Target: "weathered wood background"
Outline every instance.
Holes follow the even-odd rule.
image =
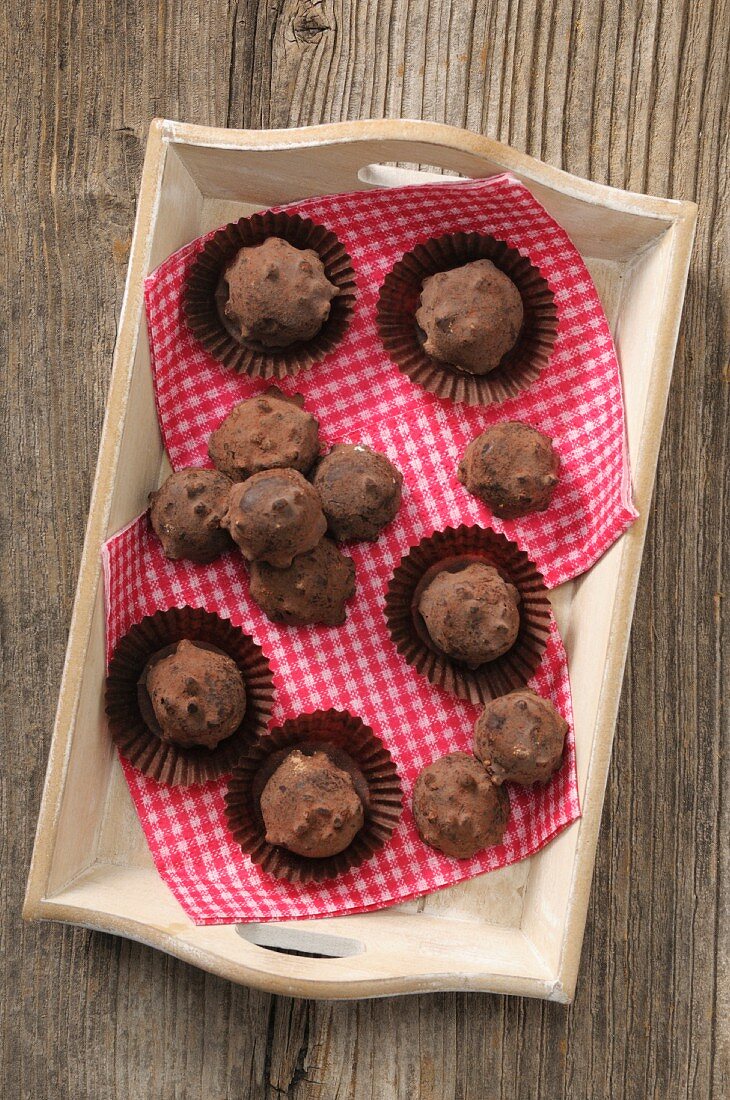
[[[6,324],[2,326],[2,617],[2,911],[2,1095],[10,1100],[272,1097],[349,1098],[691,1098],[730,1096],[728,960],[728,838],[727,685],[730,681],[728,538],[727,185],[729,8],[726,0],[274,0],[8,0],[0,6],[0,46],[7,99],[2,116],[2,269]],[[572,1008],[484,995],[447,995],[335,1005],[292,1001],[249,992],[128,941],[49,925],[21,927],[20,913],[96,456],[148,122],[155,115],[217,125],[267,127],[384,115],[427,118],[473,128],[583,176],[620,187],[698,200],[700,217],[606,804],[577,998]]]

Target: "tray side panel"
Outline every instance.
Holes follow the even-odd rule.
[[[493,928],[485,937],[472,922],[451,921],[445,936],[443,922],[386,910],[358,916],[306,922],[311,935],[325,934],[332,947],[340,936],[350,952],[342,957],[306,958],[268,950],[244,939],[232,925],[194,927],[159,878],[143,869],[99,864],[82,875],[51,902],[42,902],[42,915],[49,919],[68,921],[131,937],[236,981],[288,995],[340,999],[442,989],[479,989],[500,992],[521,992],[546,997],[554,993],[554,980],[526,937],[516,928]],[[282,927],[295,937],[301,922],[290,922]],[[352,942],[365,949],[352,954]]]
[[[124,297],[103,429],[63,675],[26,894],[24,916],[31,917],[37,913],[40,900],[48,890],[51,880],[58,881],[72,872],[73,864],[67,857],[54,864],[60,812],[69,756],[79,708],[82,675],[90,650],[90,640],[94,616],[99,614],[100,549],[108,528],[109,512],[124,424],[142,311],[142,273],[146,268],[150,237],[160,196],[166,151],[162,138],[162,126],[152,126],[147,147]],[[72,846],[79,870],[93,854],[79,843]],[[98,702],[94,705],[98,716]]]
[[[314,127],[307,142],[298,140],[299,131],[285,132],[279,147],[260,146],[254,133],[242,133],[242,149],[218,143],[213,129],[209,143],[203,136],[200,144],[178,141],[177,151],[200,190],[211,197],[247,202],[260,207],[286,203],[312,195],[372,189],[379,179],[388,178],[373,170],[375,164],[406,161],[438,166],[471,178],[483,178],[509,170],[522,179],[553,216],[565,227],[582,253],[604,259],[626,260],[662,233],[670,225],[671,217],[639,199],[611,208],[580,193],[583,189],[565,187],[567,176],[488,139],[449,130],[451,138],[460,144],[387,137],[372,139],[356,124],[344,124],[352,136],[334,141],[316,137]],[[177,125],[170,130],[172,136],[182,136],[184,132]],[[599,191],[610,193],[610,189],[587,184]],[[401,173],[391,178],[403,183]]]
[[[80,578],[78,594],[93,610],[84,664],[79,670],[78,699],[73,735],[70,740],[65,786],[58,810],[56,845],[58,853],[46,889],[51,894],[96,858],[99,831],[107,797],[115,754],[111,750],[104,713],[105,645],[104,594],[98,559],[94,570]],[[164,453],[157,421],[148,344],[145,336],[136,341],[112,483],[100,505],[105,515],[102,540],[145,509],[149,487],[154,486]],[[151,267],[195,232],[203,200],[175,154],[166,157],[160,188],[166,199],[148,236],[148,263]],[[138,315],[130,320],[143,333],[142,302],[136,294]],[[136,278],[142,283],[145,268],[136,268]]]
[[[577,724],[592,714],[594,733],[589,751],[578,756],[579,787],[582,793],[583,817],[576,830],[577,844],[575,860],[563,860],[562,836],[536,857],[528,884],[522,928],[551,967],[556,967],[567,995],[572,998],[579,960],[633,610],[647,525],[695,222],[695,210],[689,210],[653,248],[642,253],[626,273],[616,337],[623,372],[629,450],[632,462],[634,497],[641,516],[629,531],[577,585],[567,642]],[[594,664],[593,635],[597,628],[605,637],[603,661]],[[561,937],[545,935],[545,929],[555,928],[555,904],[562,901]]]

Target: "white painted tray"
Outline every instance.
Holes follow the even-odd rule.
[[[151,126],[94,490],[24,912],[26,918],[66,921],[137,939],[226,977],[270,991],[310,997],[351,998],[438,989],[490,990],[567,1001],[573,997],[630,625],[696,217],[695,204],[631,194],[580,180],[478,135],[431,123],[387,120],[280,131],[227,131],[156,120]],[[143,278],[174,250],[213,227],[261,208],[313,195],[424,181],[423,172],[388,167],[393,162],[450,168],[467,177],[485,177],[508,170],[519,176],[572,237],[594,277],[616,340],[622,371],[635,501],[642,516],[589,573],[553,592],[553,602],[568,654],[574,704],[579,786],[584,816],[531,859],[415,901],[371,914],[269,925],[194,927],[156,873],[108,735],[103,712],[104,624],[100,547],[105,539],[145,508],[147,494],[168,472],[157,425],[143,307]]]

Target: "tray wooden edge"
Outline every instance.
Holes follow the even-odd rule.
[[[106,913],[91,913],[87,908],[40,900],[23,913],[24,919],[68,924],[123,937],[156,949],[225,979],[271,994],[317,1000],[355,1000],[433,992],[483,992],[531,997],[568,1004],[570,1000],[557,977],[538,978],[515,974],[466,974],[458,970],[428,971],[411,974],[357,978],[307,976],[303,972],[309,965],[320,970],[321,960],[288,955],[289,973],[285,975],[232,960],[221,961],[221,957],[175,935],[145,923]],[[256,945],[241,940],[242,948],[257,950]],[[328,961],[347,963],[347,957]]]
[[[499,164],[503,169],[551,188],[575,199],[646,217],[655,217],[673,222],[679,217],[696,218],[697,205],[693,202],[633,192],[587,180],[521,152],[502,142],[452,125],[415,119],[376,119],[354,120],[287,129],[254,130],[211,127],[158,118],[151,121],[150,132],[157,130],[165,142],[232,150],[271,150],[386,141],[400,141],[469,154]]]
[[[609,656],[605,667],[599,700],[596,735],[584,794],[568,913],[557,979],[569,1003],[574,999],[604,799],[644,546],[651,508],[658,460],[697,219],[697,203],[683,202],[673,227],[671,274],[661,311],[665,321],[654,349],[652,372],[655,382],[649,389],[641,436],[642,443],[638,456],[632,456],[632,484],[639,517],[621,539],[623,547],[610,633]]]
[[[575,990],[606,783],[666,404],[697,216],[696,203],[635,194],[581,179],[486,137],[446,125],[415,120],[367,120],[285,130],[227,130],[155,118],[150,127],[105,416],[63,672],[23,910],[24,919],[62,921],[117,934],[146,943],[227,978],[276,993],[306,997],[355,998],[435,990],[471,989],[509,992],[570,1003]],[[99,911],[91,922],[89,910],[64,906],[44,897],[54,848],[82,670],[101,573],[100,552],[106,533],[136,344],[143,317],[143,288],[168,145],[173,142],[224,148],[270,149],[395,139],[465,152],[496,163],[520,176],[585,202],[663,220],[674,235],[670,281],[660,310],[666,321],[654,350],[651,385],[641,437],[643,443],[633,465],[634,495],[642,516],[624,536],[617,597],[611,623],[611,648],[602,683],[594,747],[585,792],[569,904],[559,968],[553,982],[522,978],[489,980],[486,984],[446,974],[415,978],[398,977],[354,983],[345,981],[323,989],[316,979],[287,979],[284,989],[277,977],[209,955],[146,925]]]

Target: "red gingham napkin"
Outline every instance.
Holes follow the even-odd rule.
[[[552,586],[586,570],[636,518],[631,501],[619,371],[609,329],[590,276],[570,240],[522,184],[506,174],[487,181],[455,182],[312,199],[287,207],[334,229],[351,255],[359,286],[352,326],[333,355],[281,386],[287,392],[301,391],[320,422],[324,442],[361,441],[387,453],[404,472],[404,500],[400,514],[378,543],[348,547],[356,565],[358,588],[345,627],[289,629],[271,624],[249,598],[243,561],[233,552],[207,568],[166,561],[143,516],[111,539],[104,550],[108,616],[108,652],[135,621],[157,609],[189,603],[228,616],[254,636],[274,665],[277,693],[274,723],[303,711],[332,706],[349,709],[370,724],[392,752],[404,784],[405,811],[390,845],[372,860],[332,883],[297,888],[260,875],[230,840],[223,815],[224,781],[185,790],[165,788],[124,767],[158,871],[195,923],[282,919],[363,911],[407,899],[521,859],[534,852],[579,815],[572,728],[563,767],[545,789],[530,791],[510,789],[512,816],[504,844],[467,861],[449,860],[420,843],[410,813],[410,790],[420,766],[446,751],[469,748],[477,709],[433,688],[402,661],[389,640],[382,611],[386,583],[401,556],[425,535],[449,525],[475,521],[504,531],[526,549]],[[401,254],[426,238],[461,229],[487,231],[528,255],[552,287],[559,311],[559,333],[551,362],[530,390],[496,408],[476,409],[441,401],[412,384],[383,354],[373,320],[381,280]],[[225,372],[190,336],[179,311],[185,273],[201,242],[197,240],[170,257],[146,282],[148,321],[160,425],[173,468],[207,464],[206,439],[235,403],[264,389],[265,383]],[[468,441],[492,422],[509,418],[525,419],[553,436],[562,459],[562,478],[549,512],[511,522],[499,521],[455,481],[455,466]],[[545,658],[531,686],[551,698],[570,723],[572,715],[565,653],[554,623]]]
[[[174,606],[199,606],[231,618],[260,644],[275,670],[276,697],[273,724],[301,712],[334,706],[359,715],[383,741],[394,757],[404,788],[404,815],[389,844],[371,860],[331,882],[297,887],[262,875],[241,852],[228,833],[224,813],[225,780],[185,789],[164,787],[122,764],[157,870],[195,924],[286,919],[360,912],[405,900],[527,857],[579,816],[570,691],[565,653],[554,622],[542,665],[530,685],[551,700],[571,724],[563,766],[546,787],[529,791],[510,787],[511,817],[503,843],[463,862],[444,857],[419,841],[410,810],[410,790],[421,766],[447,751],[470,750],[472,729],[480,709],[432,687],[402,660],[389,639],[382,610],[384,587],[394,567],[423,528],[424,484],[407,465],[404,508],[380,543],[352,546],[359,588],[344,627],[332,629],[314,627],[289,629],[271,624],[249,598],[246,572],[240,555],[233,551],[207,567],[166,561],[144,514],[110,539],[103,550],[107,606],[107,648],[109,657],[120,637],[146,614]],[[358,434],[396,457],[393,428]]]
[[[515,539],[527,550],[552,588],[588,569],[635,519],[626,451],[620,373],[608,324],[590,275],[570,239],[523,184],[508,174],[485,180],[448,182],[308,199],[282,208],[307,216],[335,231],[353,260],[358,288],[354,317],[345,338],[328,358],[280,386],[288,393],[300,391],[321,424],[322,435],[327,442],[360,438],[374,424],[386,424],[397,447],[394,456],[414,478],[429,477],[432,494],[420,525],[414,516],[417,537],[429,527],[472,522],[487,524]],[[474,409],[431,396],[404,376],[383,352],[375,326],[376,295],[385,276],[402,254],[428,238],[459,230],[487,231],[530,257],[555,294],[560,326],[551,362],[531,388],[499,406]],[[185,275],[204,237],[173,254],[146,281],[146,303],[158,412],[163,438],[173,468],[208,464],[206,441],[234,404],[262,390],[265,383],[226,371],[192,337],[181,314],[180,299]],[[522,418],[553,437],[562,461],[561,478],[549,511],[510,522],[499,520],[456,481],[456,465],[470,439],[497,420]]]

